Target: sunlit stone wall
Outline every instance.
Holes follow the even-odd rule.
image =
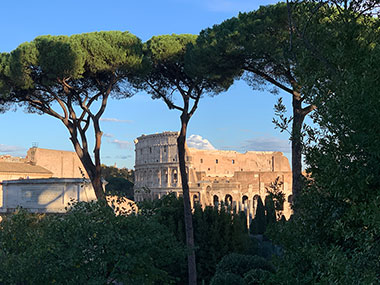
[[[203,205],[215,205],[222,202],[232,205],[238,209],[246,211],[252,216],[255,212],[258,196],[264,201],[270,185],[278,177],[281,182],[280,189],[285,193],[286,201],[283,213],[288,218],[291,213],[290,207],[292,180],[292,174],[288,159],[280,152],[251,151],[244,153],[233,151],[209,150],[200,150],[186,147],[186,165],[189,181],[190,195],[193,203],[199,202]],[[165,132],[163,133],[139,136],[135,141],[136,162],[135,167],[135,201],[158,198],[170,192],[174,192],[178,195],[182,194],[176,141],[178,132]]]

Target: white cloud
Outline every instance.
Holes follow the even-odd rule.
[[[132,144],[130,143],[132,142],[127,141],[123,141],[115,139],[111,141],[110,142],[118,146],[119,148],[124,149],[130,148]]]
[[[132,121],[130,120],[123,120],[115,118],[101,118],[100,121],[107,122],[111,122],[126,123],[132,123]]]
[[[25,151],[25,148],[17,146],[9,145],[0,144],[0,152],[6,153],[22,151]]]
[[[130,155],[116,155],[115,158],[118,159],[127,159],[133,157]]]
[[[187,143],[188,147],[193,148],[200,149],[213,150],[215,149],[210,142],[199,135],[190,135],[187,140]]]
[[[103,136],[108,138],[112,138],[115,136],[112,134],[108,133],[104,133]]]
[[[286,153],[289,153],[291,149],[290,141],[288,140],[281,139],[276,137],[271,137],[267,136],[269,137],[258,137],[251,139],[245,141],[240,148],[241,149],[245,151],[278,151]]]

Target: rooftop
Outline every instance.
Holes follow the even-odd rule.
[[[40,166],[19,162],[12,162],[0,161],[0,173],[5,173],[3,172],[10,173],[34,173],[49,174],[53,174],[50,171]]]

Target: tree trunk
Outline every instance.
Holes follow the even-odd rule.
[[[301,191],[302,187],[302,134],[301,134],[303,122],[304,117],[302,113],[302,103],[301,98],[298,93],[294,92],[297,94],[293,94],[293,103],[292,101],[293,109],[292,136],[292,185],[293,201],[298,197]]]
[[[103,186],[101,180],[101,170],[97,169],[93,163],[91,158],[87,150],[82,148],[79,143],[76,137],[72,135],[71,136],[70,140],[72,141],[74,148],[88,175],[91,181],[92,185],[93,186],[96,198],[100,201],[102,200],[105,201],[105,194],[103,188]]]
[[[197,277],[195,256],[194,243],[194,238],[191,206],[190,199],[188,182],[188,178],[186,170],[185,155],[185,144],[186,138],[187,124],[189,120],[189,116],[185,113],[181,114],[181,130],[177,140],[178,153],[179,161],[180,172],[182,181],[182,185],[184,208],[185,229],[186,237],[186,241],[188,252],[188,275],[189,285],[193,285],[197,284]]]
[[[88,174],[92,184],[97,200],[101,201],[101,200],[105,201],[105,195],[101,179],[101,171],[98,170],[92,162],[91,157],[88,155],[90,154],[86,154],[81,157],[82,156],[79,156],[82,163],[85,169]]]

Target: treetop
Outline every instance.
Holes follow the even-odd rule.
[[[146,42],[146,49],[150,56],[153,62],[156,63],[159,61],[166,61],[177,62],[182,59],[183,60],[188,45],[195,44],[197,36],[190,34],[181,34],[179,35],[175,34],[167,35],[155,36]]]
[[[27,42],[22,44],[10,53],[8,64],[10,69],[4,67],[4,59],[9,57],[3,54],[1,55],[0,71],[2,75],[6,75],[12,79],[12,83],[19,88],[24,89],[30,89],[34,88],[36,84],[52,85],[56,84],[57,80],[73,80],[80,79],[84,77],[95,77],[99,74],[113,73],[115,72],[121,75],[126,75],[130,71],[141,68],[142,58],[142,45],[140,39],[128,32],[112,31],[107,32],[97,32],[73,35],[71,36],[39,36],[31,42]]]

